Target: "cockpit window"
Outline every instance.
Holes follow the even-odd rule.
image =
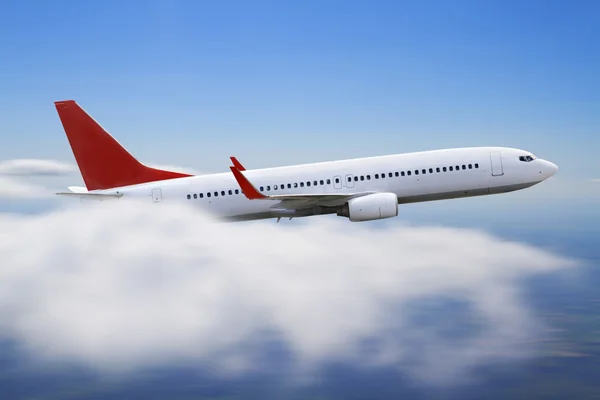
[[[531,155],[527,155],[525,156],[519,156],[519,160],[523,162],[530,162],[534,160],[535,160],[535,156]]]

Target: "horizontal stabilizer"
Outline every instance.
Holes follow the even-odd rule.
[[[69,186],[68,188],[71,192],[76,193],[87,193],[88,191],[85,187],[77,186]]]
[[[107,199],[112,198],[119,198],[123,196],[123,193],[93,193],[85,192],[87,193],[67,192],[57,192],[56,195],[76,197],[85,198]]]

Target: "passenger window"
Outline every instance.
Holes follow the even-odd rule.
[[[294,183],[294,188],[297,188],[298,187],[298,183]]]
[[[405,176],[405,172],[403,171],[401,171],[401,176]]]
[[[199,198],[203,198],[204,197],[203,193],[200,193],[199,196]]]
[[[207,192],[207,197],[211,198],[209,197],[211,197],[211,193],[209,192]]]
[[[390,172],[388,175],[390,179],[391,178],[393,177],[393,173]]]
[[[436,169],[437,174],[438,173],[440,172],[440,168],[438,166]]]
[[[460,170],[460,166],[457,165],[456,168],[457,171]]]
[[[273,189],[276,190],[278,189],[278,185],[274,185]]]
[[[417,170],[415,170],[415,175],[418,175],[419,173],[419,171]]]
[[[304,187],[304,182],[300,182],[300,187]]]
[[[430,168],[429,171],[429,173],[433,173],[433,168]]]
[[[360,180],[363,181],[364,181],[364,176],[360,176]]]
[[[422,174],[426,174],[427,170],[426,172],[426,169],[422,169]]]
[[[318,184],[319,183],[315,180],[313,183],[314,186],[317,186]]]
[[[189,193],[187,196],[188,201],[190,198],[191,200],[191,196]],[[194,198],[197,198],[197,196],[198,195],[194,194]]]
[[[320,180],[320,185],[324,185],[324,181],[322,180]]]
[[[306,185],[310,187],[311,186],[311,182],[309,181],[305,183],[307,184]]]
[[[462,169],[465,170],[466,169],[466,165],[462,165]]]
[[[347,178],[349,183],[350,181],[351,183],[351,179],[353,178],[349,177]]]
[[[218,193],[216,190],[214,193],[215,198],[216,197],[218,197]]]
[[[376,178],[374,179],[379,179],[379,175],[377,174],[376,173],[374,177]]]
[[[479,168],[479,164],[477,163],[474,164],[475,168]]]
[[[384,179],[386,176],[386,174],[384,173],[381,174],[381,179]]]
[[[340,183],[340,182],[339,178],[336,178],[335,181],[335,183]],[[330,183],[328,178],[327,183],[329,184]]]
[[[228,190],[228,194],[231,195],[232,195],[232,190]]]
[[[411,176],[411,171],[407,171],[407,175],[410,176]]]
[[[471,169],[472,169],[472,164],[468,164],[468,168]]]
[[[367,175],[366,178],[368,180],[372,179],[371,178],[370,175]]]
[[[235,189],[235,194],[238,195],[239,194],[239,190],[237,189]]]
[[[399,177],[399,172],[395,172],[395,176],[398,177]]]
[[[331,184],[331,180],[329,179],[328,178],[326,182],[328,185]],[[336,179],[336,183],[339,183],[339,179]]]
[[[261,193],[263,190],[264,192],[264,188],[262,185],[260,188]]]
[[[224,196],[225,196],[225,191],[221,191],[221,195]]]
[[[453,171],[453,167],[451,165],[449,168],[449,171]]]
[[[267,191],[270,191],[271,189],[270,185],[267,186]]]

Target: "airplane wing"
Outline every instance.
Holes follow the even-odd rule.
[[[251,200],[278,200],[281,202],[274,205],[273,208],[281,208],[281,207],[297,209],[316,205],[325,206],[337,206],[342,205],[348,200],[352,198],[359,197],[371,194],[376,192],[364,192],[337,194],[331,194],[327,193],[319,194],[298,194],[276,195],[266,195],[258,191],[254,185],[246,178],[242,172],[235,167],[230,168],[244,195]]]

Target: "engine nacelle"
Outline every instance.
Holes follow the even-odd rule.
[[[337,215],[349,218],[349,220],[353,222],[368,221],[394,217],[398,216],[398,202],[396,194],[392,193],[376,193],[355,198],[350,200],[337,211]]]

